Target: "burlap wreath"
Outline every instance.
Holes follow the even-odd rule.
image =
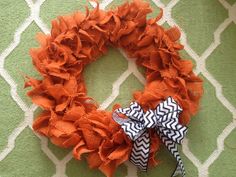
[[[61,147],[68,148],[73,148],[73,154],[75,158],[80,160],[82,154],[86,154],[85,157],[90,167],[100,169],[107,177],[111,177],[117,167],[129,159],[129,155],[132,147],[132,142],[124,133],[120,127],[112,118],[112,113],[104,110],[97,110],[98,106],[86,93],[86,88],[83,76],[83,71],[88,64],[94,61],[107,52],[108,47],[122,48],[129,57],[137,59],[137,65],[144,67],[146,71],[146,84],[143,91],[137,91],[133,94],[133,98],[141,105],[143,109],[153,109],[163,100],[170,96],[174,98],[183,109],[180,119],[180,123],[184,125],[188,124],[191,116],[197,112],[199,104],[199,100],[203,93],[202,84],[202,80],[192,72],[193,65],[191,61],[182,59],[178,51],[184,47],[176,41],[180,38],[180,31],[175,27],[166,30],[156,23],[162,16],[162,13],[155,18],[146,20],[146,15],[152,11],[148,3],[137,0],[132,2],[123,4],[114,10],[105,11],[99,9],[99,6],[91,11],[86,8],[86,14],[78,12],[68,16],[61,16],[56,20],[52,21],[51,35],[38,34],[37,38],[40,44],[39,48],[31,49],[30,52],[35,67],[43,78],[39,80],[29,77],[25,86],[31,86],[32,90],[27,93],[34,103],[40,106],[44,110],[35,120],[33,126],[34,130],[41,134],[50,138],[51,142]],[[151,134],[151,147],[149,159],[149,166],[154,166],[158,164],[155,155],[159,148],[160,144],[159,137],[155,134]]]

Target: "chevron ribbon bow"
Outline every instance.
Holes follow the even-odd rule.
[[[175,158],[177,161],[177,165],[175,170],[172,176],[182,175],[184,177],[185,175],[185,171],[184,166],[178,151],[177,144],[181,144],[182,141],[187,131],[187,127],[184,126],[178,123],[179,115],[182,111],[182,109],[175,101],[172,97],[168,97],[165,101],[160,103],[155,110],[149,110],[144,112],[140,105],[136,102],[131,102],[130,107],[126,108],[122,108],[116,109],[113,113],[113,119],[119,124],[130,139],[134,141],[132,150],[130,156],[130,161],[135,165],[142,171],[147,171],[149,155],[150,147],[150,136],[147,130],[150,128],[154,128],[162,141],[167,148]],[[119,114],[123,114],[127,116],[127,120],[120,117],[119,118]]]

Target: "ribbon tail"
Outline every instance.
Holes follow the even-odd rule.
[[[174,177],[179,175],[186,176],[181,174],[183,174],[182,169],[183,167],[184,169],[182,161],[180,158],[181,162],[182,163],[178,163],[175,170],[171,176]]]
[[[150,136],[148,132],[149,131],[145,131],[140,137],[135,140],[133,146],[130,156],[130,161],[142,171],[147,171],[148,165],[149,156],[150,146]]]
[[[178,150],[177,144],[173,141],[165,136],[162,132],[157,129],[157,133],[158,133],[162,141],[166,147],[171,153],[175,158],[177,162],[177,165],[175,170],[172,175],[172,177],[179,175],[182,175],[180,176],[185,177],[185,171],[184,166],[179,153]]]
[[[126,119],[119,117],[119,115],[115,112],[113,112],[112,116],[114,121],[120,125],[121,125],[129,121],[131,119]]]

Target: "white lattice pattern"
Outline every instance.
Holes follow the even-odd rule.
[[[220,24],[214,33],[214,40],[200,57],[188,44],[187,38],[185,33],[172,17],[171,14],[172,8],[181,0],[172,0],[166,6],[159,0],[152,0],[154,4],[164,10],[164,14],[162,18],[159,22],[160,25],[166,22],[171,26],[178,26],[182,34],[180,40],[188,54],[196,61],[196,74],[202,74],[215,88],[217,99],[232,113],[233,117],[232,122],[228,125],[224,129],[217,139],[217,147],[205,162],[201,163],[199,159],[191,152],[188,146],[188,139],[185,139],[182,148],[183,152],[193,163],[198,168],[198,177],[208,177],[208,167],[217,159],[224,149],[224,141],[236,126],[236,109],[224,96],[222,92],[222,87],[218,81],[207,71],[205,64],[208,57],[217,47],[221,42],[220,38],[222,33],[228,26],[232,22],[236,23],[236,3],[232,6],[224,0],[218,0],[229,13],[229,17],[225,19],[223,23]],[[30,15],[25,20],[15,31],[14,38],[7,48],[0,54],[0,74],[10,86],[10,93],[12,98],[25,113],[25,118],[13,131],[8,138],[8,143],[5,149],[0,154],[0,162],[15,148],[15,140],[26,127],[30,127],[32,129],[33,114],[37,107],[36,105],[27,106],[17,93],[17,85],[4,67],[4,62],[6,58],[19,44],[22,33],[27,29],[32,22],[35,22],[44,33],[49,33],[48,27],[44,24],[39,15],[41,6],[45,0],[39,0],[34,3],[30,0],[25,0],[31,11]],[[128,61],[128,69],[122,73],[113,84],[113,87],[111,95],[107,97],[100,107],[100,109],[106,109],[115,99],[119,94],[120,85],[132,74],[137,77],[140,82],[144,84],[146,80],[138,70],[134,61],[135,60],[129,60],[123,51],[120,51]],[[72,154],[70,153],[60,160],[54,155],[48,147],[48,139],[35,134],[41,140],[41,148],[44,152],[56,166],[56,173],[52,176],[57,177],[66,177],[66,165],[72,158]],[[128,162],[126,164],[128,168],[128,173],[127,177],[137,177],[137,170],[133,165]],[[105,9],[113,0],[103,0],[100,4],[100,9]],[[93,7],[95,7],[97,3],[90,2]]]

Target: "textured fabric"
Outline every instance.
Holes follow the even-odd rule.
[[[171,13],[166,13],[167,22],[163,26],[171,26],[175,23],[181,27],[184,33],[181,43],[185,44],[185,51],[181,54],[187,59],[192,59],[197,65],[196,70],[204,80],[204,87],[205,91],[199,113],[191,121],[187,136],[188,142],[184,142],[182,155],[187,177],[205,176],[216,177],[220,176],[225,177],[236,175],[235,166],[236,162],[235,149],[236,132],[232,113],[235,114],[236,100],[236,74],[235,70],[236,62],[236,37],[236,25],[234,21],[236,9],[235,0],[210,1],[202,0],[184,0],[178,1],[162,0],[157,3],[149,1],[155,11],[149,16],[153,17],[158,14],[159,10],[158,6],[170,5],[164,10],[172,9]],[[98,170],[90,170],[85,161],[70,160],[69,151],[58,148],[45,140],[37,137],[31,130],[32,117],[40,112],[38,108],[33,112],[34,108],[25,94],[27,90],[23,89],[23,74],[38,76],[34,70],[28,52],[31,47],[37,46],[34,35],[40,31],[46,32],[50,27],[50,21],[58,15],[67,14],[78,9],[84,11],[85,0],[80,1],[72,0],[65,1],[59,0],[47,0],[41,4],[39,17],[33,23],[29,17],[31,12],[29,6],[33,7],[33,4],[40,5],[40,1],[28,1],[20,0],[16,2],[12,0],[0,0],[0,7],[0,76],[0,172],[0,176],[5,177],[23,176],[27,177],[38,176],[43,177],[56,175],[61,177],[65,174],[70,177],[88,177],[103,176]],[[122,103],[122,106],[128,106],[133,90],[143,89],[142,79],[130,62],[127,73],[128,63],[120,51],[111,48],[107,55],[102,57],[86,69],[85,78],[88,89],[89,95],[95,98],[100,104],[108,98],[115,98],[111,105],[117,102]],[[157,155],[160,160],[160,165],[147,173],[138,173],[138,177],[169,177],[176,165],[174,160],[164,147]],[[115,173],[117,177],[133,176],[132,166],[128,168],[124,165]],[[120,0],[113,0],[106,8],[114,7],[123,2]],[[114,81],[115,83],[114,94],[111,95]],[[35,8],[32,12],[37,16],[38,12]],[[207,172],[201,164],[209,167]],[[134,74],[128,75],[130,71],[135,71]],[[231,14],[227,10],[232,6]],[[206,59],[205,65],[201,63]],[[104,102],[104,106],[110,106]],[[89,8],[93,7],[88,4]]]

